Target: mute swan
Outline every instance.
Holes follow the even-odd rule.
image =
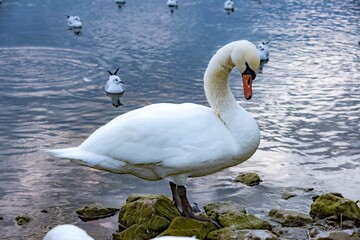
[[[95,240],[87,234],[84,230],[74,225],[69,224],[65,224],[63,225],[59,225],[55,227],[48,232],[43,239],[44,240]]]
[[[260,57],[260,60],[263,61],[268,61],[269,59],[269,52],[270,54],[268,44],[270,41],[267,42],[266,43],[264,42],[260,43],[257,47]]]
[[[119,69],[119,68],[113,73],[109,71],[108,71],[110,75],[108,80],[105,86],[105,90],[106,94],[112,98],[112,103],[114,107],[118,107],[118,106],[122,105],[120,101],[120,97],[122,97],[125,91],[125,87],[124,83],[120,78],[120,77],[116,75]]]
[[[76,16],[67,16],[67,25],[71,28],[81,28],[82,26],[82,19],[81,21],[80,17]]]
[[[228,78],[234,66],[242,75],[244,93],[245,99],[250,99],[252,95],[252,83],[261,62],[255,45],[245,40],[239,40],[228,44],[219,49],[211,59],[204,75],[204,89],[211,108],[191,103],[175,104],[163,103],[155,104],[131,111],[117,117],[98,129],[83,142],[80,146],[66,149],[47,150],[52,154],[58,157],[70,159],[76,163],[97,169],[120,174],[131,174],[146,180],[153,180],[168,179],[175,205],[181,210],[184,216],[201,220],[205,220],[195,215],[186,196],[185,182],[188,177],[199,177],[211,174],[232,166],[242,163],[253,155],[258,147],[260,139],[260,132],[257,124],[252,115],[240,106],[234,97],[229,86]]]
[[[167,3],[168,7],[178,7],[178,0],[168,0]]]
[[[229,10],[234,11],[234,2],[232,0],[228,0],[224,2],[224,8],[225,10]]]

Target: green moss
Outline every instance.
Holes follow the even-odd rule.
[[[236,182],[240,182],[246,185],[251,186],[258,185],[261,181],[260,177],[255,173],[245,173],[236,177],[235,180]]]
[[[340,194],[327,193],[319,197],[313,202],[311,206],[310,215],[322,219],[332,216],[336,216],[340,220],[341,216],[343,220],[348,219],[358,221],[360,221],[360,209],[354,201],[345,198]]]
[[[29,223],[29,222],[33,220],[28,216],[26,215],[19,215],[21,216],[17,216],[16,219],[17,224],[21,226],[21,225],[25,225]]]
[[[295,227],[296,226],[303,226],[307,224],[309,224],[313,222],[313,220],[310,216],[294,211],[278,209],[273,209],[269,212],[269,216],[274,220],[280,223],[285,226]]]
[[[168,229],[161,233],[161,236],[195,236],[199,239],[205,239],[209,232],[213,231],[217,229],[213,224],[207,221],[199,221],[191,218],[181,217],[176,217],[171,223]]]
[[[227,227],[233,226],[237,229],[263,229],[270,230],[273,228],[272,227],[268,222],[258,218],[252,215],[248,215],[243,213],[227,213],[221,215],[218,220],[222,226]]]
[[[157,236],[158,233],[154,231],[150,231],[144,226],[136,224],[135,224],[123,231],[118,233],[114,233],[112,237],[112,240],[122,240],[126,239],[137,240],[147,240]]]

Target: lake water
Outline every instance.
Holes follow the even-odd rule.
[[[1,239],[41,239],[49,227],[61,223],[74,223],[86,229],[97,239],[108,239],[116,229],[116,217],[83,224],[74,213],[75,209],[88,203],[99,202],[117,207],[122,205],[129,194],[136,193],[170,194],[167,181],[149,182],[127,175],[118,175],[97,171],[49,156],[42,149],[76,146],[81,143],[90,133],[116,116],[151,103],[168,102],[174,103],[191,102],[207,105],[202,86],[202,78],[209,59],[219,47],[234,40],[247,39],[255,43],[270,40],[270,59],[254,82],[252,100],[244,101],[239,73],[231,74],[231,83],[234,94],[239,101],[257,120],[261,130],[261,144],[253,157],[243,164],[203,178],[188,179],[189,198],[200,205],[219,200],[233,200],[243,205],[252,213],[265,215],[270,208],[282,207],[308,212],[312,195],[332,191],[341,192],[345,197],[355,200],[360,199],[360,46],[360,0],[301,1],[289,0],[257,0],[235,1],[235,12],[229,15],[223,11],[223,1],[217,0],[180,1],[180,7],[171,14],[164,0],[129,0],[123,8],[118,8],[113,1],[47,0],[4,0],[0,7],[0,216]],[[107,70],[113,71],[117,69],[127,88],[120,108],[114,108],[102,89],[108,78]],[[239,173],[256,171],[264,181],[256,187],[248,187],[232,181]],[[78,15],[84,20],[84,27],[79,35],[67,29],[65,15]],[[281,199],[281,193],[291,187],[310,187],[316,189],[308,194],[296,189],[298,196],[287,200]],[[15,217],[26,213],[34,219],[27,227],[16,226]]]

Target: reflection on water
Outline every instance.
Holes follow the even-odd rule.
[[[84,204],[98,201],[119,207],[130,193],[170,193],[166,181],[146,182],[131,176],[106,173],[75,165],[65,160],[52,158],[43,152],[45,148],[58,148],[78,145],[93,131],[116,116],[142,106],[159,102],[193,102],[206,105],[202,84],[203,73],[210,58],[219,47],[228,42],[244,38],[256,43],[271,39],[271,56],[253,84],[254,95],[251,101],[243,101],[241,82],[237,73],[231,74],[231,85],[237,100],[256,118],[261,129],[262,138],[259,149],[251,159],[240,165],[206,177],[189,180],[189,197],[201,205],[215,200],[231,200],[241,203],[252,212],[265,215],[269,208],[280,206],[307,211],[312,194],[328,191],[337,191],[352,199],[360,199],[358,190],[360,169],[360,72],[359,22],[360,10],[359,1],[245,1],[230,15],[224,14],[223,2],[199,0],[189,2],[181,1],[181,7],[172,15],[163,0],[145,1],[133,0],[120,9],[114,3],[97,0],[89,2],[77,1],[16,1],[3,1],[0,10],[0,134],[0,215],[4,217],[0,222],[4,239],[39,239],[48,226],[60,223],[80,223],[73,211]],[[103,90],[108,77],[108,70],[119,68],[127,89],[121,101],[124,105],[118,108],[113,108]],[[109,237],[114,230],[116,218],[80,225],[99,239]],[[231,180],[242,171],[257,171],[264,180],[260,186],[249,188]],[[81,34],[76,36],[67,30],[64,15],[80,14],[85,24]],[[286,201],[280,198],[281,191],[290,186],[315,188],[315,193],[307,193]],[[26,213],[48,225],[41,226],[35,221],[25,228],[16,227],[15,216]],[[41,213],[44,208],[52,214]]]

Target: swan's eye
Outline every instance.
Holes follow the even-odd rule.
[[[248,63],[246,62],[245,61],[246,69],[243,74],[250,74],[252,76],[252,80],[254,80],[256,77],[256,73],[250,68]]]

